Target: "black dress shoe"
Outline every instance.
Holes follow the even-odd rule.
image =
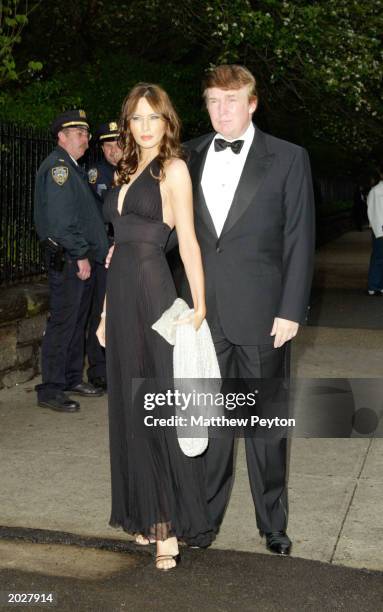
[[[38,401],[38,406],[51,409],[57,411],[62,412],[66,412],[71,413],[80,411],[80,404],[76,401],[69,398],[63,393],[59,393],[53,398]]]
[[[105,391],[107,390],[107,381],[105,377],[103,376],[97,376],[99,377],[95,377],[89,380],[89,383],[93,385],[94,387],[99,388]]]
[[[261,538],[264,534],[266,537],[266,546],[268,550],[277,554],[284,555],[289,555],[291,550],[292,543],[285,531],[279,531],[263,533],[260,529]]]
[[[99,397],[103,395],[103,390],[94,386],[90,383],[83,382],[71,388],[65,389],[69,394],[73,394],[80,395],[84,397]]]

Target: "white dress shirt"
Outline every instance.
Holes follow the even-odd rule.
[[[74,159],[68,152],[68,154],[72,160],[75,164],[76,166],[80,166],[79,165],[76,159]]]
[[[207,153],[201,184],[207,206],[211,216],[218,236],[220,236],[234,197],[252,141],[253,141],[255,129],[251,121],[244,134],[233,140],[245,140],[240,153],[235,155],[229,146],[224,151],[214,151],[214,141],[218,138],[228,139],[217,133],[212,142]]]
[[[379,238],[383,237],[383,180],[381,180],[376,186],[371,189],[368,195],[367,202],[367,209],[369,221],[374,234],[375,238]]]

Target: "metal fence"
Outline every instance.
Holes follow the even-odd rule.
[[[34,229],[33,210],[34,183],[37,170],[44,159],[55,148],[55,141],[48,130],[39,129],[0,122],[0,285],[11,284],[28,281],[31,277],[39,276],[44,273],[44,268],[37,235]],[[99,152],[97,148],[92,148],[85,164],[99,157]]]
[[[353,194],[355,186],[349,178],[329,178],[323,177],[318,180],[321,194],[321,200],[323,203],[327,203],[343,201],[348,201],[352,202],[353,198]]]
[[[0,284],[11,283],[41,274],[43,270],[38,239],[33,227],[33,202],[34,180],[38,168],[42,161],[54,147],[54,142],[50,134],[46,131],[33,128],[21,127],[14,124],[0,124],[0,224],[1,228],[0,243]]]

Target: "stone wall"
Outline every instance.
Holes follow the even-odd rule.
[[[39,373],[40,369],[40,349],[48,308],[48,288],[46,283],[38,282],[7,288],[1,288],[0,293],[0,388],[9,387],[27,381]]]

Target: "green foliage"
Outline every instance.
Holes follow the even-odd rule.
[[[318,216],[323,218],[324,217],[333,215],[337,213],[352,211],[353,203],[351,200],[336,200],[331,202],[327,202],[321,205],[317,211]]]
[[[63,110],[70,108],[85,108],[94,127],[99,123],[118,118],[123,100],[132,86],[140,81],[159,82],[169,93],[183,121],[185,134],[189,136],[198,134],[207,129],[206,115],[201,112],[202,105],[200,95],[200,77],[202,69],[200,66],[178,66],[171,64],[157,64],[131,57],[120,51],[107,56],[100,55],[90,64],[86,64],[79,69],[55,74],[51,79],[35,81],[22,89],[5,94],[0,109],[0,119],[42,127],[47,127],[55,116]]]
[[[259,78],[265,106],[272,112],[278,107],[286,119],[288,114],[295,114],[309,121],[313,137],[341,144],[348,149],[368,149],[381,138],[378,120],[383,111],[382,97],[383,59],[382,39],[383,23],[383,2],[379,0],[329,0],[325,2],[302,0],[259,0],[210,0],[203,4],[186,0],[182,2],[186,18],[182,22],[189,37],[198,37],[214,59],[214,63],[229,62],[245,63]],[[278,123],[278,111],[273,119]]]
[[[47,127],[57,113],[64,109],[80,107],[82,104],[82,99],[80,95],[73,94],[73,95],[68,94],[65,78],[59,75],[55,78],[48,81],[37,81],[30,84],[26,87],[17,91],[4,93],[0,99],[0,117],[2,120],[40,127]]]
[[[43,67],[43,66],[42,62],[36,61],[29,61],[28,64],[28,69],[33,72],[41,71]]]
[[[21,42],[21,33],[23,29],[28,23],[28,16],[41,2],[28,3],[28,1],[23,2],[19,0],[0,0],[0,87],[10,81],[17,81],[24,72],[31,74],[42,70],[42,63],[37,61],[29,61],[26,69],[20,72],[17,68],[14,56],[14,46]]]

